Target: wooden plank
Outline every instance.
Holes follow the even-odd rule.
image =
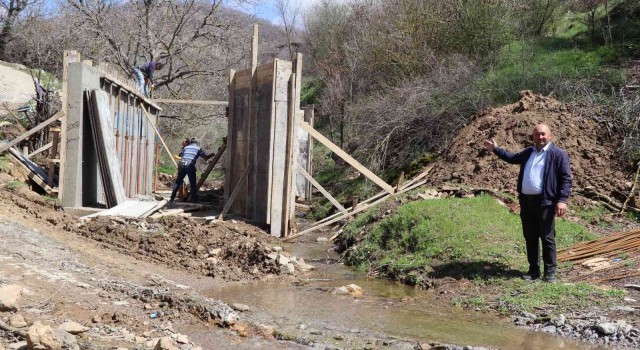
[[[154,124],[151,120],[151,118],[145,107],[141,104],[140,106],[143,111],[145,115],[147,120],[160,140],[165,150],[174,164],[175,167],[178,168],[177,162],[175,160],[172,154],[161,135]]]
[[[257,168],[258,159],[257,148],[258,131],[256,93],[257,80],[256,71],[258,63],[258,25],[253,23],[253,31],[251,51],[251,82],[248,99],[248,106],[249,110],[247,116],[249,120],[248,127],[248,132],[250,136],[248,142],[249,146],[248,153],[248,160],[253,163],[252,169],[248,175],[247,182],[247,192],[248,196],[246,213],[245,217],[255,218],[257,214],[256,197],[256,192],[258,180],[257,172],[252,170]]]
[[[253,24],[253,33],[252,37],[251,56],[252,57],[251,64],[251,72],[253,76],[255,73],[256,68],[258,64],[258,51],[259,45],[258,47],[259,29],[258,24]]]
[[[261,181],[256,181],[254,215],[252,219],[262,223],[268,223],[270,195],[269,188],[271,181],[269,174],[269,169],[271,162],[271,150],[270,152],[272,133],[272,111],[273,99],[272,95],[273,87],[273,64],[269,64],[271,70],[261,70],[265,65],[257,67],[256,72],[255,100],[256,112],[256,132],[254,137],[256,145],[254,176]]]
[[[300,232],[294,235],[284,238],[283,241],[288,241],[308,233],[327,226],[345,219],[363,211],[367,209],[383,202],[390,198],[394,197],[398,195],[409,191],[417,187],[426,184],[426,179],[416,184],[401,191],[391,194],[388,193],[383,197],[368,205],[357,206],[354,210],[346,214],[341,215],[333,219],[320,224],[315,225],[310,228]]]
[[[361,164],[356,160],[341,149],[304,121],[299,121],[299,125],[312,136],[356,169],[376,184],[392,195],[394,192],[394,188],[385,182],[376,175]]]
[[[7,102],[5,102],[3,103],[4,109],[8,112],[9,112],[16,122],[16,126],[19,128],[21,133],[23,133],[27,131],[27,129],[21,124],[20,119],[10,108]]]
[[[155,110],[162,111],[162,108],[156,104],[153,100],[146,97],[142,93],[137,90],[137,83],[133,83],[132,81],[124,82],[114,76],[110,75],[109,73],[103,72],[102,78],[110,82],[115,85],[119,86],[125,89],[127,93],[136,97],[142,100],[146,104],[154,108]]]
[[[52,147],[53,143],[54,142],[49,142],[49,143],[32,152],[28,154],[27,158],[30,158]]]
[[[233,204],[234,201],[243,186],[242,186],[245,179],[247,179],[249,171],[253,168],[253,163],[249,163],[251,164],[247,165],[233,191],[229,198],[224,205],[223,210],[218,219],[219,220],[224,220],[224,214],[225,216]]]
[[[52,130],[55,128],[51,128],[52,140],[51,144],[52,148],[49,156],[52,160],[56,160],[58,150],[58,146],[59,136],[60,130]],[[49,163],[48,184],[53,189],[54,185],[55,163]]]
[[[212,170],[215,166],[219,160],[226,149],[227,146],[225,141],[218,149],[217,153],[216,154],[211,161],[209,161],[207,166],[203,172],[198,182],[197,183],[197,189],[201,189],[200,188],[207,178]]]
[[[39,176],[31,169],[24,164],[17,156],[11,153],[7,154],[16,162],[26,170],[28,171],[28,173],[27,177],[35,183],[49,194],[51,194],[54,192],[52,188],[48,186],[45,180],[44,180]]]
[[[4,153],[11,147],[24,140],[30,136],[34,134],[48,126],[59,119],[63,115],[62,112],[58,112],[50,118],[42,122],[33,128],[19,136],[14,139],[8,143],[3,145],[0,149],[0,154]]]
[[[315,187],[338,209],[344,214],[346,214],[347,210],[325,189],[309,174],[298,164],[297,167],[297,172],[307,179],[311,184]]]
[[[152,99],[151,101],[155,103],[178,104],[184,104],[207,105],[220,105],[224,106],[228,105],[228,101],[201,100],[195,100],[175,99]]]
[[[285,182],[283,198],[283,227],[281,237],[285,237],[289,235],[290,227],[290,221],[294,218],[295,212],[294,203],[295,205],[295,197],[293,191],[295,190],[294,183],[295,173],[294,168],[296,163],[295,154],[295,145],[297,144],[295,134],[297,111],[295,107],[296,100],[295,95],[295,91],[296,73],[290,75],[288,94],[287,124],[286,145]]]

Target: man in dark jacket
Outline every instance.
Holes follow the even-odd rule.
[[[156,70],[160,70],[164,67],[163,63],[159,62],[152,61],[148,61],[140,66],[133,69],[134,77],[137,81],[138,89],[141,92],[147,97],[149,97],[150,93],[153,89],[155,85],[155,74]]]
[[[520,213],[526,245],[529,270],[527,274],[523,275],[523,279],[532,280],[540,278],[540,254],[539,241],[542,240],[542,256],[544,263],[544,281],[556,283],[555,275],[557,264],[555,238],[555,216],[561,217],[567,213],[567,201],[570,195],[572,179],[568,155],[565,151],[551,143],[552,135],[549,127],[544,124],[540,124],[535,127],[532,136],[534,145],[525,149],[518,153],[511,153],[497,146],[495,140],[487,140],[483,143],[486,149],[493,152],[501,159],[509,163],[520,165],[517,187],[521,209]]]

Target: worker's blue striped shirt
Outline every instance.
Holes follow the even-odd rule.
[[[180,161],[180,166],[184,166],[195,165],[196,162],[199,156],[206,156],[205,152],[200,148],[201,147],[194,143],[183,148],[181,156],[182,157]]]

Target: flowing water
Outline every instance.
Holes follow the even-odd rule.
[[[297,320],[301,322],[314,320],[328,326],[339,325],[355,332],[373,331],[404,339],[489,347],[504,349],[599,349],[594,346],[516,327],[508,320],[474,311],[456,308],[437,300],[431,292],[418,290],[393,282],[368,278],[335,261],[338,255],[327,251],[327,244],[313,242],[287,245],[285,250],[316,266],[317,270],[309,275],[309,282],[301,286],[277,283],[262,283],[255,285],[226,287],[209,291],[206,295],[230,303],[242,303],[262,312],[278,317]],[[364,289],[365,293],[363,297],[342,296],[329,293],[332,288],[355,283]]]

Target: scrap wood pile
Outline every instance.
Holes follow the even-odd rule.
[[[587,271],[579,273],[573,280],[588,280],[591,282],[600,282],[617,280],[631,277],[640,276],[640,271],[633,269],[629,270],[621,268],[640,261],[640,229],[634,229],[613,234],[591,241],[579,243],[571,247],[564,249],[558,251],[557,262],[571,262],[587,269]],[[608,273],[614,268],[618,268],[617,273],[613,274]],[[597,274],[608,275],[605,277],[598,277]],[[626,259],[622,257],[631,257]]]

